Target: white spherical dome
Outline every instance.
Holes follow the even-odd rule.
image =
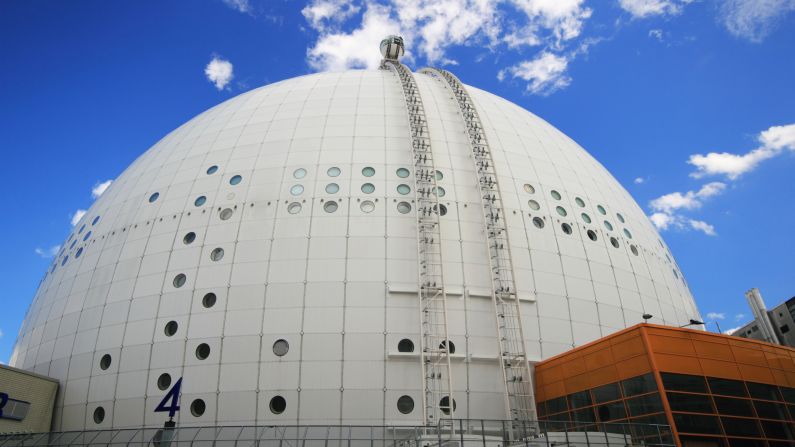
[[[90,208],[43,279],[22,327],[10,364],[61,380],[54,430],[161,426],[167,415],[153,411],[176,379],[183,378],[179,425],[284,424],[422,424],[422,376],[417,348],[420,344],[415,186],[408,118],[400,82],[392,71],[383,70],[317,74],[291,79],[248,92],[216,106],[173,131],[136,160]],[[639,206],[605,169],[566,135],[524,109],[484,91],[467,86],[487,134],[502,195],[528,356],[533,360],[544,359],[642,321],[643,313],[654,314],[654,322],[679,326],[698,316],[694,301],[672,257]],[[452,380],[458,418],[505,419],[486,239],[476,168],[460,111],[448,87],[438,79],[418,72],[415,77],[427,116],[436,167],[439,201],[447,210],[440,224],[452,354]]]

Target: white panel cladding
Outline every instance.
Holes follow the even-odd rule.
[[[26,317],[11,364],[58,378],[64,387],[56,405],[55,430],[162,425],[167,415],[152,412],[166,392],[157,385],[162,373],[183,381],[179,424],[378,424],[421,423],[422,385],[418,353],[417,250],[413,171],[405,106],[398,81],[389,71],[353,71],[302,76],[254,90],[214,107],[170,133],[130,165],[78,223],[40,285]],[[669,251],[630,195],[582,148],[538,117],[494,95],[469,87],[491,144],[502,188],[529,357],[543,359],[639,322],[644,312],[654,314],[654,321],[676,326],[698,317],[692,297]],[[495,325],[476,176],[457,106],[441,83],[416,74],[427,115],[447,213],[440,221],[449,307],[457,417],[494,419],[503,413]],[[403,415],[396,406],[401,395],[414,399],[414,411]],[[404,338],[413,341],[415,352],[400,352],[398,345]],[[279,339],[290,345],[283,357],[273,353]],[[273,399],[281,396],[286,404],[281,414],[272,410]],[[96,424],[92,415],[101,405],[106,419]],[[193,402],[204,401],[204,414],[191,411]],[[196,356],[204,343],[210,351],[203,360]],[[100,361],[107,353],[112,361],[104,370]]]

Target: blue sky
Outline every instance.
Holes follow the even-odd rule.
[[[795,189],[795,0],[484,0],[272,1],[236,0],[111,2],[101,1],[19,1],[0,2],[0,142],[4,163],[2,180],[7,206],[2,225],[6,254],[1,258],[0,361],[7,361],[22,319],[52,253],[69,231],[74,214],[90,206],[94,197],[133,160],[164,135],[205,109],[247,90],[279,80],[316,71],[373,66],[378,63],[377,41],[390,31],[405,36],[409,52],[406,62],[414,68],[432,64],[454,70],[464,82],[497,93],[542,117],[579,142],[616,176],[659,226],[687,278],[705,319],[719,322],[724,331],[750,320],[742,292],[755,285],[771,306],[795,294],[795,207],[791,206]]]

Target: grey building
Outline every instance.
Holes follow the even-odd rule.
[[[789,299],[770,310],[765,309],[763,302],[760,307],[754,302],[755,298],[749,297],[749,302],[756,318],[752,321],[731,334],[739,337],[771,342],[790,347],[795,347],[795,296]],[[759,295],[757,289],[751,289],[746,296],[755,292],[761,303],[761,295]],[[765,319],[761,322],[760,315]],[[773,332],[768,336],[767,332]]]

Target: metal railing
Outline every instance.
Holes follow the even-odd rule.
[[[522,424],[516,421],[472,420],[455,419],[452,423],[434,427],[405,425],[377,426],[295,425],[273,426],[204,426],[194,427],[119,429],[0,435],[0,447],[21,446],[184,446],[197,447],[212,446],[303,447],[548,447],[559,446],[582,447],[625,447],[630,446],[675,447],[669,426],[653,424],[609,423],[604,424],[539,421],[526,421]]]

